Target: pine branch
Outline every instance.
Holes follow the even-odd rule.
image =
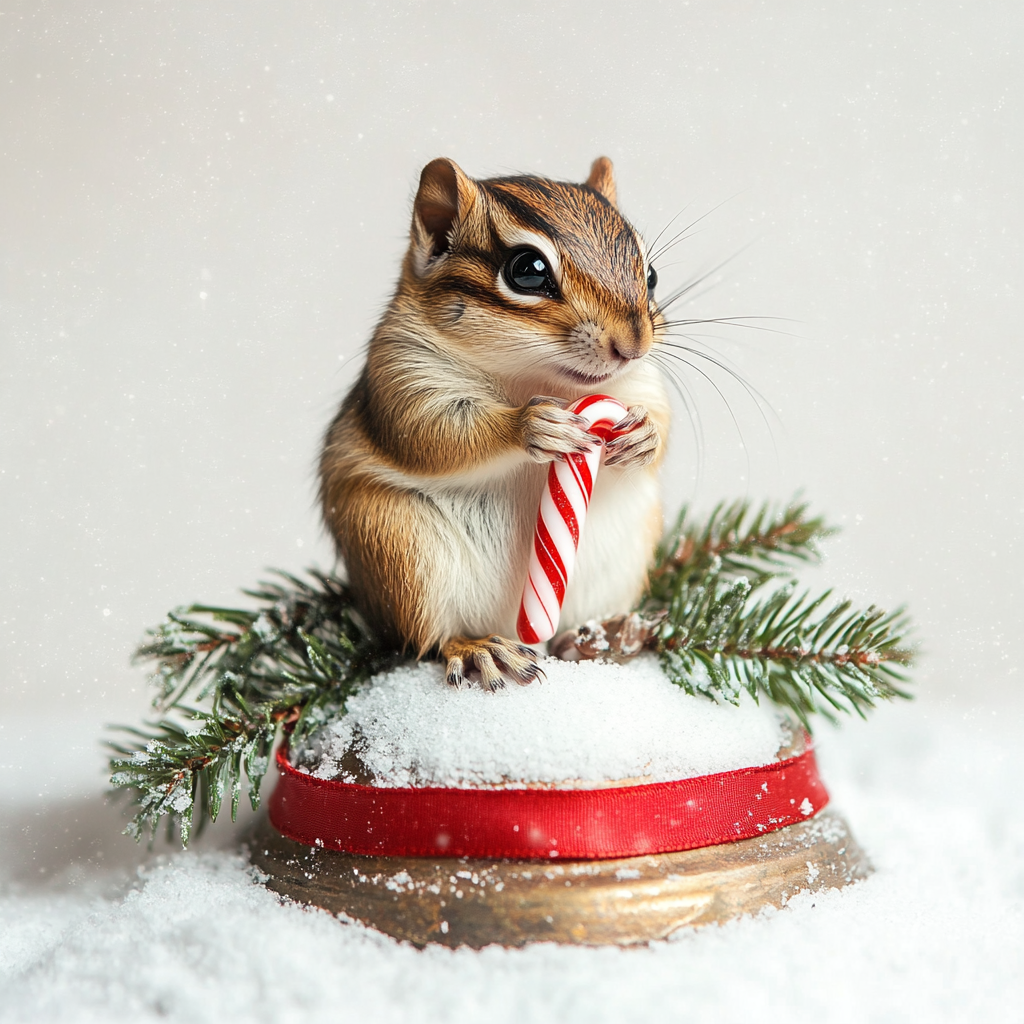
[[[177,824],[183,844],[207,819],[216,820],[226,799],[235,818],[245,775],[254,810],[279,729],[289,729],[294,745],[345,710],[346,699],[361,682],[399,660],[402,652],[379,643],[353,608],[349,588],[335,576],[310,571],[311,583],[280,572],[281,583],[265,583],[246,593],[258,603],[254,610],[195,605],[172,612],[138,649],[135,659],[153,663],[157,720],[140,729],[125,729],[126,741],[111,744],[112,785],[132,792],[136,815],[126,831],[139,838],[166,817],[170,829]],[[903,642],[909,625],[902,612],[855,611],[848,600],[829,606],[830,594],[796,596],[792,579],[759,600],[752,596],[771,581],[791,577],[796,566],[819,560],[818,542],[832,532],[800,502],[777,511],[740,502],[717,507],[702,526],[688,521],[685,510],[659,550],[645,595],[634,612],[582,627],[567,641],[586,657],[628,657],[646,648],[656,651],[669,678],[689,693],[736,703],[744,690],[791,710],[808,728],[811,715],[853,711],[861,715],[879,699],[909,696],[902,687],[912,654]]]
[[[835,532],[819,518],[808,518],[806,504],[795,502],[775,513],[766,504],[755,511],[745,502],[717,506],[703,525],[689,524],[685,508],[658,553],[646,593],[633,614],[582,626],[571,640],[583,657],[630,657],[645,649],[657,651],[668,678],[688,692],[736,704],[743,689],[756,699],[762,694],[794,713],[809,730],[811,715],[821,714],[833,721],[837,711],[853,711],[861,715],[880,699],[910,696],[901,686],[913,656],[905,641],[910,622],[901,610],[889,615],[873,607],[856,612],[847,600],[823,610],[832,595],[794,597],[795,585],[791,581],[758,602],[751,595],[772,581],[791,577],[795,566],[820,561],[818,542]]]
[[[247,593],[261,604],[254,610],[195,605],[172,612],[138,649],[135,660],[156,662],[150,678],[158,690],[154,705],[162,717],[142,730],[124,730],[135,739],[126,743],[112,743],[111,785],[132,790],[136,813],[127,831],[139,839],[148,826],[152,832],[165,814],[179,823],[182,842],[188,844],[197,797],[201,811],[197,826],[217,818],[226,792],[230,794],[232,820],[236,816],[244,771],[252,808],[259,806],[259,792],[278,728],[283,724],[293,731],[296,741],[343,709],[348,694],[362,681],[395,660],[397,653],[384,650],[354,611],[347,586],[336,577],[311,571],[312,584],[281,572],[284,583],[266,583]]]
[[[807,517],[807,503],[794,501],[780,510],[765,504],[753,511],[748,501],[717,505],[702,526],[689,522],[689,511],[685,506],[657,553],[644,603],[664,604],[682,578],[698,578],[717,566],[721,578],[747,577],[755,590],[771,579],[791,575],[797,564],[814,564],[820,561],[818,542],[834,534],[836,529],[826,526],[822,517]]]
[[[744,688],[756,700],[762,692],[775,703],[792,710],[808,730],[810,716],[817,713],[835,721],[835,711],[853,711],[861,715],[881,699],[910,696],[902,687],[913,656],[904,639],[910,624],[901,609],[888,614],[871,606],[862,612],[853,609],[849,600],[827,606],[832,593],[828,591],[813,600],[806,594],[795,596],[792,582],[760,601],[749,602],[752,586],[744,577],[725,581],[715,569],[677,589],[663,619],[652,632],[649,646],[656,650],[668,677],[687,692],[737,704]]]
[[[264,710],[262,717],[256,720],[195,710],[190,721],[183,724],[170,719],[148,724],[148,730],[122,730],[138,736],[140,741],[130,745],[109,744],[120,755],[112,758],[112,785],[134,789],[138,811],[126,831],[139,840],[147,823],[154,829],[164,814],[178,821],[183,846],[190,840],[196,796],[200,797],[200,828],[207,815],[213,821],[217,820],[225,793],[230,790],[231,816],[235,819],[241,793],[242,768],[250,780],[250,797],[257,805],[260,782],[268,767],[269,755],[278,724],[288,712]]]

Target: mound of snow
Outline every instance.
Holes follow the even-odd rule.
[[[493,693],[475,687],[456,691],[445,684],[440,664],[426,662],[397,668],[370,681],[348,701],[348,714],[325,728],[311,750],[299,757],[300,765],[318,777],[358,781],[341,761],[353,749],[375,785],[397,787],[556,784],[565,786],[598,785],[621,779],[652,782],[685,778],[769,763],[788,739],[788,730],[777,712],[746,697],[738,707],[687,695],[664,676],[655,657],[643,656],[625,664],[544,660],[546,680]]]

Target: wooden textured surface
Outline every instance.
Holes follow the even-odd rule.
[[[392,936],[422,946],[429,942],[477,948],[494,943],[515,947],[536,941],[599,945],[630,945],[661,939],[684,927],[723,922],[770,905],[780,907],[795,892],[840,887],[869,874],[872,868],[841,817],[827,809],[815,817],[758,838],[698,850],[614,860],[549,862],[430,858],[363,857],[308,847],[284,838],[263,818],[249,838],[252,862],[268,876],[267,886],[288,897],[351,917]]]

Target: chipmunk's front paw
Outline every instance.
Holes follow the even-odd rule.
[[[598,440],[587,431],[586,420],[566,408],[560,399],[541,396],[535,396],[520,410],[523,446],[530,457],[538,462],[549,462],[564,455],[576,453],[584,454],[592,450]]]
[[[659,432],[643,405],[634,405],[629,408],[625,417],[612,428],[620,435],[607,443],[605,465],[614,466],[646,466],[655,459],[660,442]]]
[[[443,645],[441,652],[447,662],[446,683],[459,689],[467,679],[478,679],[481,685],[493,691],[504,688],[507,679],[525,686],[544,674],[536,660],[536,653],[530,648],[495,634],[483,639],[453,638]]]

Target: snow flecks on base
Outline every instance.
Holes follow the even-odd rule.
[[[794,893],[783,910],[696,931],[683,927],[668,941],[637,949],[534,946],[521,950],[414,950],[349,921],[283,902],[264,888],[244,858],[229,850],[152,856],[138,876],[129,860],[147,854],[117,832],[122,820],[98,803],[103,777],[90,775],[95,748],[53,743],[39,765],[37,729],[10,730],[9,764],[35,766],[0,795],[0,1021],[208,1024],[243,1021],[285,1024],[341,1020],[465,1024],[532,1021],[597,1024],[661,1020],[706,1024],[758,1021],[879,1022],[927,1021],[931,1024],[1018,1020],[1024,1001],[1024,818],[1014,810],[1024,762],[1021,710],[971,715],[924,701],[880,709],[868,723],[847,721],[839,733],[821,727],[818,754],[827,786],[877,870],[871,878],[842,890]],[[551,871],[557,884],[589,873],[591,865],[539,865],[531,873]],[[103,826],[59,848],[59,840],[74,819]],[[42,770],[64,780],[64,797],[39,796]],[[234,841],[223,820],[199,843]],[[811,820],[837,839],[843,831],[834,818]],[[409,884],[397,872],[380,876],[380,889]],[[491,878],[468,879],[452,874],[466,893]],[[70,868],[84,849],[91,857]],[[92,796],[80,788],[92,776]]]
[[[441,665],[426,662],[400,668],[378,677],[348,701],[348,715],[327,727],[319,738],[319,758],[306,764],[320,778],[346,777],[340,760],[352,745],[377,786],[470,786],[521,783],[566,783],[632,779],[654,782],[697,776],[772,762],[786,733],[776,711],[745,697],[740,706],[718,705],[703,697],[691,697],[667,680],[653,655],[622,664],[544,660],[545,681],[492,693],[474,687],[456,691],[444,684]]]

